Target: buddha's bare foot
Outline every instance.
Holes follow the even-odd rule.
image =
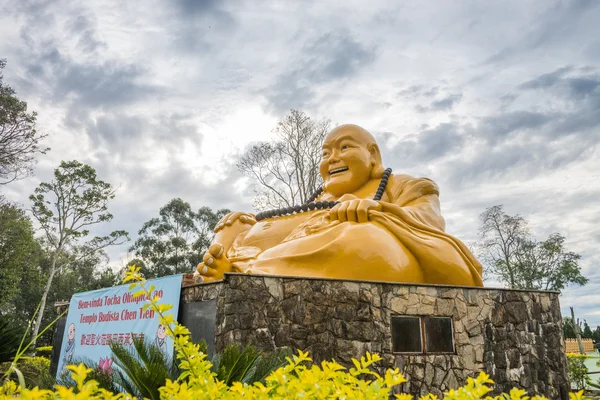
[[[219,243],[213,243],[203,257],[203,262],[198,265],[197,270],[204,282],[210,282],[222,279],[225,272],[232,272],[232,266],[230,262],[224,254],[224,247]]]

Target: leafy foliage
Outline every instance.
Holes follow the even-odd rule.
[[[17,353],[24,331],[9,315],[0,315],[0,363],[10,361]]]
[[[176,380],[181,372],[174,361],[166,357],[157,346],[152,343],[135,338],[133,347],[127,347],[115,342],[109,346],[113,354],[111,360],[117,368],[111,369],[109,374],[101,365],[84,359],[74,360],[74,364],[83,363],[86,367],[91,369],[90,378],[96,380],[101,388],[113,391],[123,390],[139,398],[160,399],[159,389],[166,384],[167,379]],[[231,387],[236,381],[251,384],[264,381],[269,374],[287,363],[286,358],[292,354],[289,350],[280,350],[267,355],[261,353],[251,346],[241,347],[234,344],[226,348],[223,354],[217,354],[213,357],[211,370],[215,373],[216,378]],[[74,386],[75,382],[70,379],[64,379],[60,383],[66,386]],[[205,342],[199,344],[200,352],[207,355],[207,347]]]
[[[114,382],[120,386],[127,392],[134,395],[139,398],[160,399],[159,388],[164,385],[167,379],[176,379],[179,372],[174,362],[163,354],[159,347],[136,337],[133,342],[133,347],[129,348],[117,343],[113,343],[110,347],[113,354],[113,358],[115,365],[119,367],[115,369],[114,378]]]
[[[108,202],[115,197],[115,191],[110,184],[98,179],[94,169],[77,161],[63,162],[54,172],[54,178],[50,183],[43,182],[35,190],[34,194],[29,197],[32,202],[32,212],[43,232],[45,245],[49,254],[50,264],[48,276],[41,298],[41,308],[34,325],[33,333],[35,338],[42,324],[47,298],[55,275],[67,265],[96,256],[98,252],[108,246],[121,244],[129,238],[127,232],[120,230],[103,237],[97,236],[83,243],[80,242],[89,235],[89,229],[94,225],[111,221],[113,217],[108,211]]]
[[[192,210],[190,204],[179,198],[175,198],[159,209],[159,217],[151,219],[144,224],[139,232],[139,237],[131,248],[139,259],[134,260],[129,264],[141,265],[144,276],[148,278],[157,277],[179,273],[191,272],[197,264],[201,262],[203,253],[207,250],[214,235],[213,230],[220,218],[230,211],[223,209],[214,212],[208,207],[202,207],[196,212]]]
[[[13,309],[12,305],[14,300],[20,293],[20,279],[23,273],[37,267],[39,256],[40,248],[34,237],[34,232],[30,220],[26,216],[24,211],[14,205],[6,203],[0,205],[0,294],[0,312],[7,312]]]
[[[576,332],[574,323],[571,317],[564,317],[563,320],[563,337],[566,338],[572,338],[572,339],[576,338]]]
[[[584,361],[589,357],[585,354],[569,353],[567,354],[568,370],[569,377],[573,386],[578,390],[582,390],[586,389],[590,382],[588,375],[588,371]]]
[[[41,326],[47,326],[56,316],[53,304],[57,301],[68,301],[73,294],[112,286],[119,283],[119,275],[103,265],[106,259],[101,253],[78,261],[68,262],[74,258],[65,251],[57,263],[65,265],[55,274],[52,285],[49,290]],[[34,265],[20,271],[19,284],[19,292],[10,305],[11,313],[16,319],[24,321],[30,320],[41,298],[50,272],[51,260],[48,253],[41,250],[37,257],[38,265]],[[47,331],[37,342],[41,345],[50,345],[52,341],[52,331]]]
[[[18,362],[17,367],[23,375],[27,386],[31,388],[36,387],[41,387],[50,388],[54,382],[54,378],[50,374],[50,362],[49,358],[40,356],[36,356],[32,357],[21,357]]]
[[[595,330],[592,331],[592,339],[596,341],[598,343],[600,343],[600,326],[597,326]]]
[[[503,210],[502,206],[495,206],[487,209],[481,215],[482,225],[480,231],[481,241],[480,245],[483,250],[484,261],[489,270],[510,288],[525,289],[561,290],[570,284],[584,285],[589,281],[581,273],[578,263],[581,255],[568,251],[565,247],[565,237],[558,233],[553,233],[544,241],[539,242],[532,238],[527,226],[527,222],[519,215],[509,216]]]
[[[591,329],[586,320],[584,320],[583,324],[584,326],[582,332],[582,338],[586,338],[590,339],[593,337],[593,333]]]
[[[52,353],[53,347],[54,346],[48,345],[50,346],[45,346],[37,347],[36,350],[36,355],[48,358],[50,358]]]
[[[270,354],[264,354],[258,351],[252,346],[247,346],[243,347],[236,345],[231,345],[226,347],[225,351],[221,354],[216,354],[211,361],[212,363],[212,371],[216,373],[216,378],[229,386],[233,385],[236,381],[248,384],[252,384],[256,382],[263,382],[270,373],[286,364],[286,359],[291,355],[291,351],[284,349],[275,351]]]
[[[6,65],[6,60],[0,58],[0,185],[6,184],[18,179],[24,178],[32,173],[34,162],[34,156],[38,153],[44,154],[49,148],[40,147],[40,141],[47,136],[36,131],[35,126],[37,116],[36,112],[28,113],[26,102],[19,100],[14,90],[3,82],[3,76],[2,72]]]
[[[377,355],[372,355],[368,353],[359,360],[353,360],[356,366],[347,371],[340,365],[334,362],[324,362],[319,366],[309,364],[311,360],[305,353],[299,352],[299,355],[288,358],[288,364],[276,370],[267,377],[266,384],[260,383],[249,385],[238,382],[231,387],[226,386],[211,375],[209,368],[210,364],[204,359],[198,360],[197,366],[200,373],[192,379],[169,381],[160,390],[161,399],[278,399],[301,398],[319,399],[340,398],[365,399],[390,399],[390,389],[406,380],[395,370],[387,370],[382,377],[372,370],[372,365],[380,359]],[[131,399],[130,394],[115,394],[102,388],[97,380],[89,379],[94,374],[92,369],[81,364],[77,366],[67,366],[71,372],[75,387],[56,386],[55,391],[37,389],[23,390],[10,380],[0,387],[0,399],[9,399],[17,395],[24,399]],[[477,378],[468,378],[466,386],[448,391],[443,398],[447,400],[471,400],[475,399],[498,400],[548,400],[540,395],[531,397],[522,389],[512,389],[509,394],[503,394],[493,397],[488,396],[493,382],[486,373],[480,373]],[[583,391],[569,394],[570,400],[584,400]],[[413,399],[413,395],[399,394],[395,398],[407,400]],[[436,395],[421,396],[421,400],[437,400]]]

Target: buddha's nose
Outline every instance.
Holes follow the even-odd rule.
[[[337,152],[333,151],[328,159],[328,163],[330,164],[334,164],[338,162],[340,160],[338,155]]]

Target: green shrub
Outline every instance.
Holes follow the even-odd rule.
[[[19,348],[24,331],[20,325],[16,324],[9,315],[0,315],[0,363],[6,362],[12,360]]]
[[[126,347],[118,343],[113,343],[109,346],[112,352],[112,358],[106,360],[105,363],[113,363],[120,368],[113,369],[110,365],[101,369],[112,377],[114,382],[131,394],[139,398],[146,398],[156,400],[160,399],[159,388],[164,385],[167,379],[176,379],[180,372],[172,359],[165,356],[159,347],[149,342],[137,338],[133,340],[133,347]]]
[[[35,356],[33,357],[21,357],[18,362],[17,366],[22,373],[25,379],[25,381],[28,387],[43,387],[47,388],[51,387],[54,382],[54,378],[50,374],[50,361],[48,358],[40,356]]]
[[[52,353],[53,347],[51,346],[41,346],[43,347],[38,347],[35,349],[36,353],[37,356],[41,356],[45,357],[50,358]]]
[[[232,386],[236,382],[240,382],[250,384],[257,382],[264,382],[267,376],[275,370],[287,364],[287,358],[292,355],[291,351],[287,349],[280,349],[268,354],[264,354],[252,346],[242,347],[238,345],[229,345],[222,354],[216,354],[211,361],[212,366],[211,370],[216,374],[216,378],[224,383],[228,386]],[[201,346],[200,351],[207,353]]]
[[[203,353],[192,354],[188,353],[196,345],[186,346],[179,349],[178,356],[185,352],[191,357],[183,371],[187,374],[175,381],[168,380],[165,386],[160,388],[160,399],[282,399],[295,398],[318,399],[388,399],[392,387],[405,381],[397,369],[388,369],[382,377],[372,370],[371,365],[381,359],[376,355],[367,354],[359,360],[354,360],[355,367],[347,370],[335,362],[323,362],[320,366],[311,365],[306,353],[302,353],[289,359],[287,365],[276,370],[267,377],[264,384],[258,383],[251,385],[236,382],[230,388],[218,380],[210,370],[211,366]],[[16,395],[24,399],[132,399],[128,395],[112,393],[99,388],[96,381],[86,379],[92,370],[81,365],[68,367],[76,384],[76,389],[57,386],[54,391],[34,389],[20,390],[15,382],[9,381],[0,388],[0,400],[11,399]],[[494,397],[488,397],[492,382],[485,373],[481,373],[476,379],[470,378],[464,387],[446,392],[443,399],[452,400],[484,399],[489,400],[541,400],[547,398],[538,396],[529,397],[524,390],[514,389],[508,394],[504,394]],[[586,399],[582,391],[578,393],[570,393],[570,400]],[[412,399],[412,395],[400,394],[396,398],[405,400]],[[434,400],[438,397],[430,395],[420,398],[426,400]]]
[[[39,356],[31,357],[23,356],[17,362],[16,366],[23,375],[26,386],[31,388],[35,387],[50,388],[55,382],[54,378],[50,375],[50,361],[48,358]],[[8,370],[11,365],[11,362],[6,362],[0,365],[0,376],[4,374]]]
[[[586,389],[590,382],[588,375],[588,370],[585,364],[585,360],[589,357],[585,354],[569,353],[567,354],[568,368],[568,372],[571,383],[577,390],[582,390]]]

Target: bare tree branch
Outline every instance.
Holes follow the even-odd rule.
[[[44,154],[49,148],[40,147],[39,142],[47,136],[37,132],[35,128],[37,113],[27,113],[27,104],[16,97],[16,92],[9,86],[3,83],[2,71],[6,64],[6,60],[0,59],[0,185],[4,185],[32,174],[35,161],[34,156],[39,153]]]
[[[258,210],[292,206],[305,203],[322,183],[319,171],[319,166],[321,158],[321,146],[325,136],[330,129],[330,120],[313,121],[303,112],[296,110],[291,110],[289,114],[280,121],[274,131],[275,141],[268,143],[258,143],[248,149],[238,160],[237,166],[240,171],[256,181],[254,208]]]

